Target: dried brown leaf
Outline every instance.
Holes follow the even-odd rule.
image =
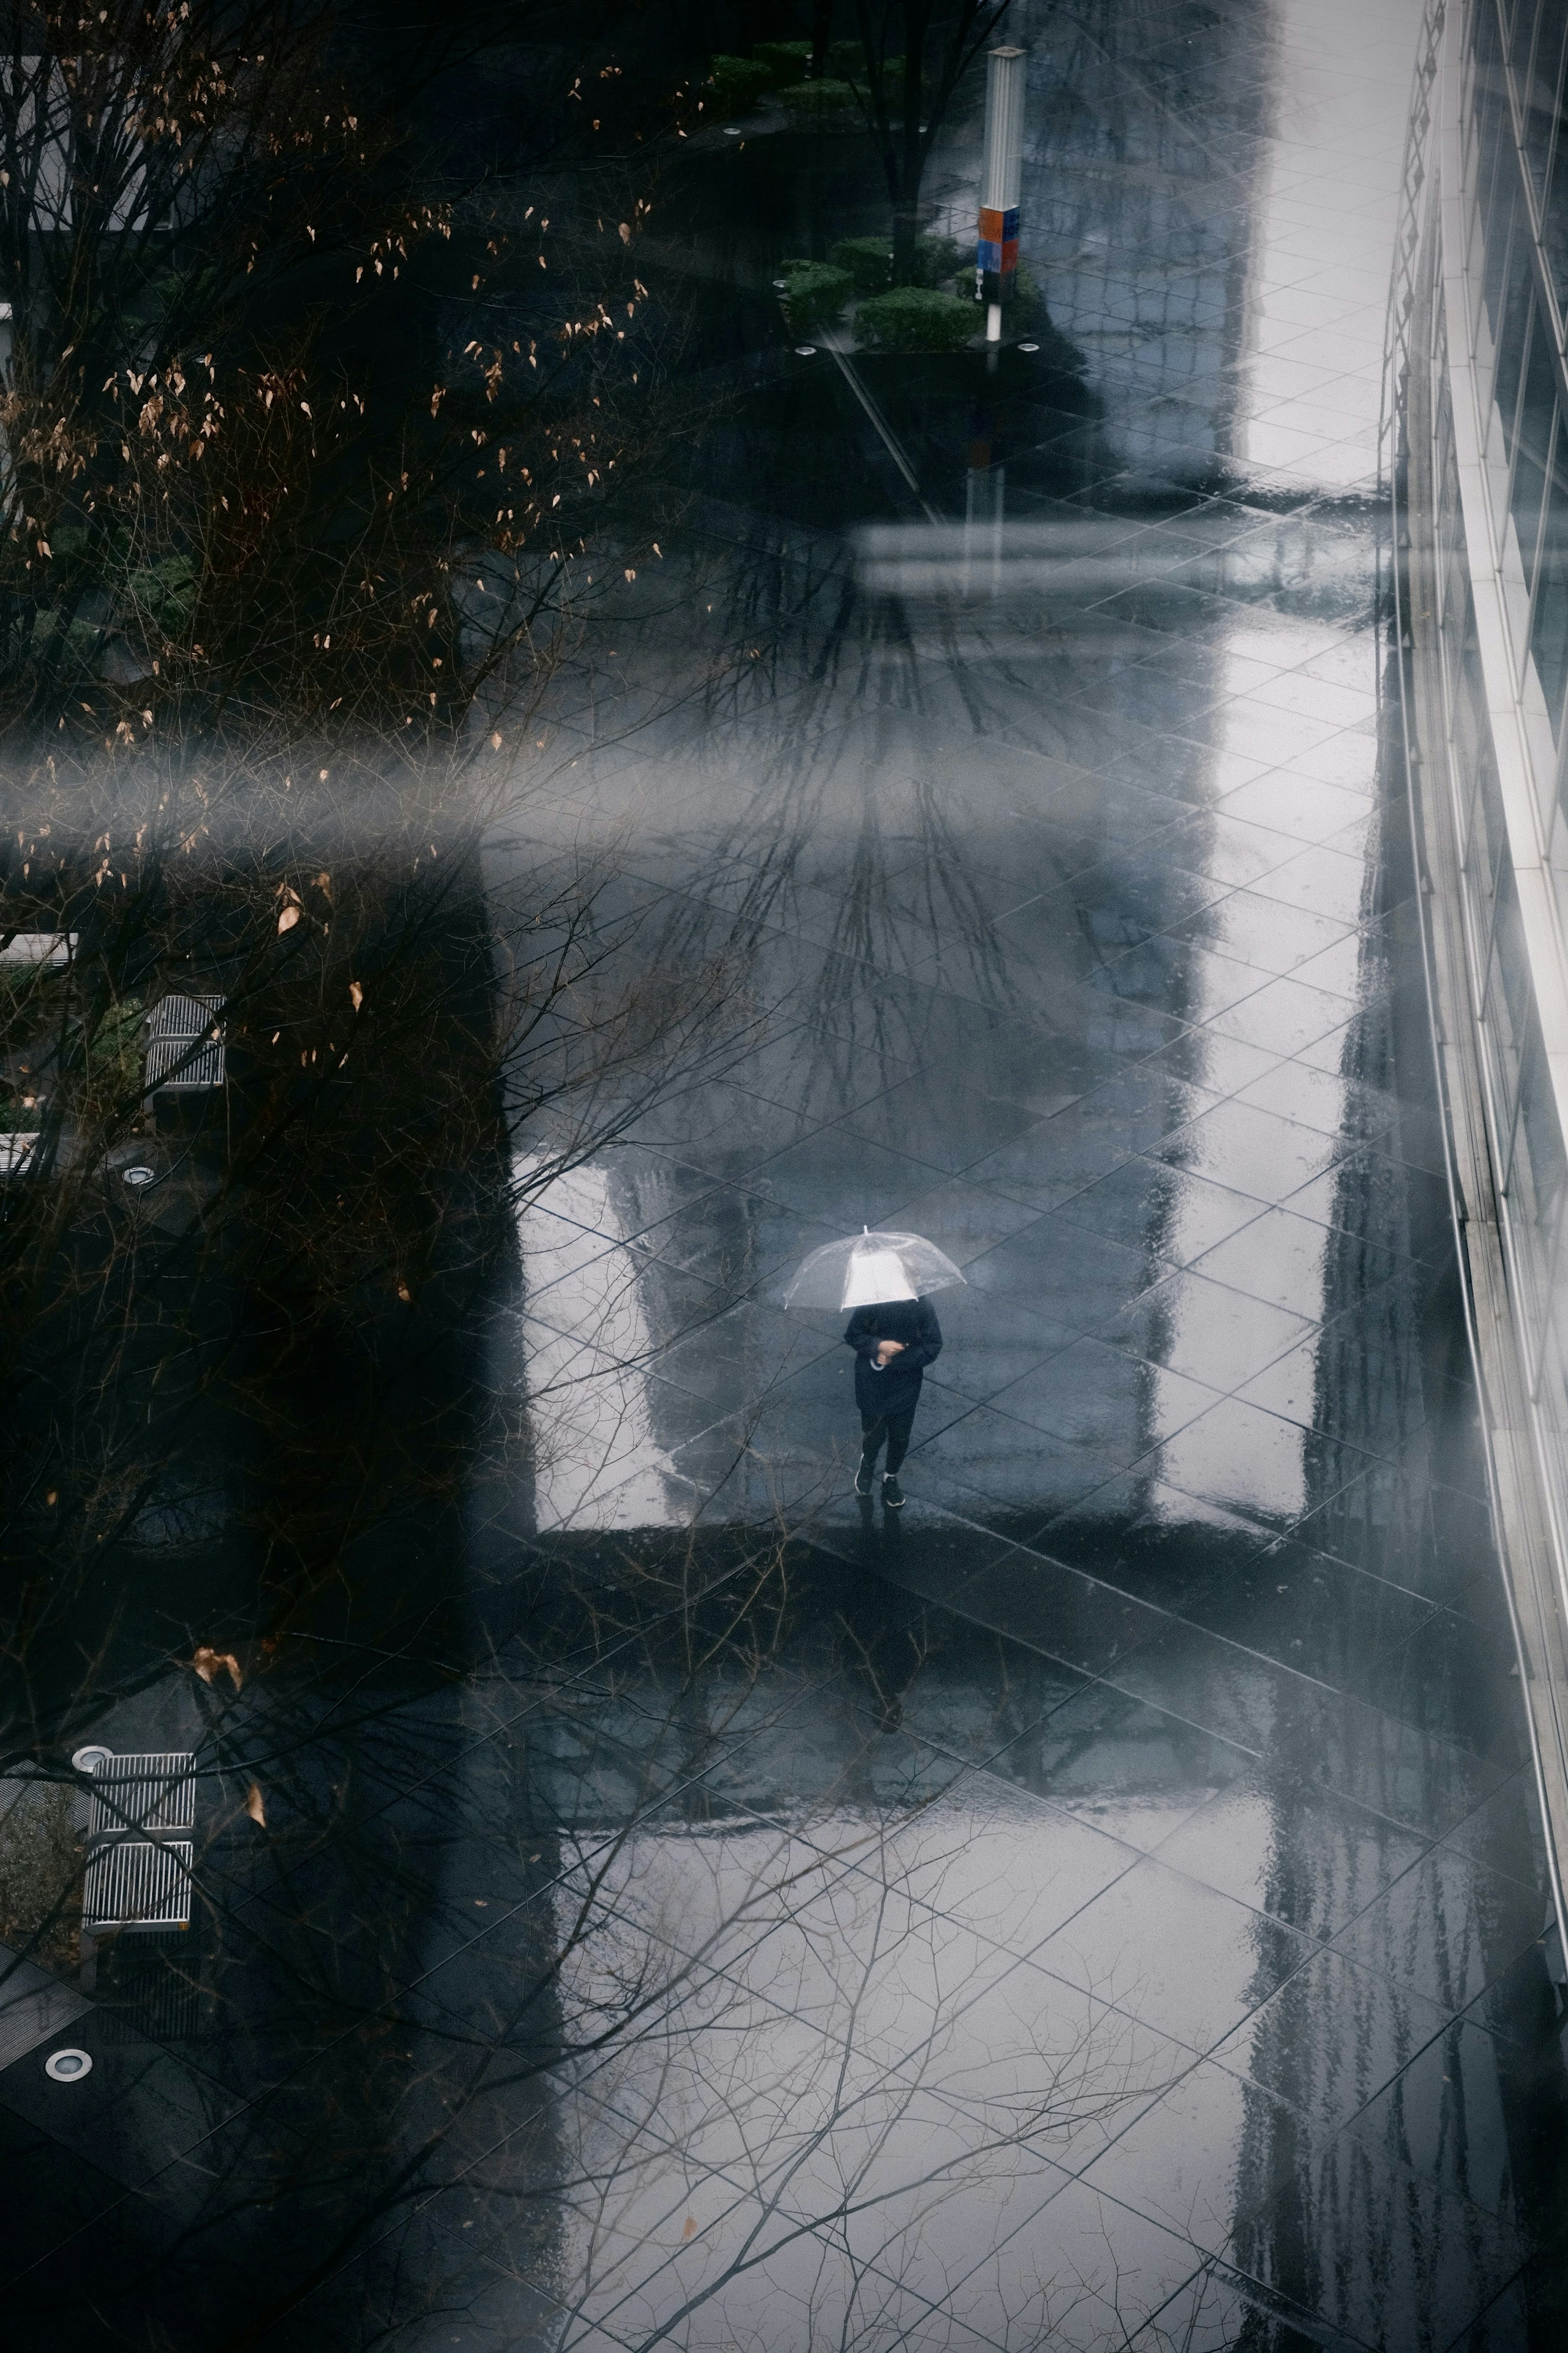
[[[238,1691],[242,1685],[242,1672],[236,1655],[230,1651],[218,1651],[212,1647],[204,1645],[197,1648],[191,1662],[194,1671],[209,1685],[214,1683],[220,1669],[226,1670],[235,1690]]]

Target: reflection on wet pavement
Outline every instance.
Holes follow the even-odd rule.
[[[859,530],[848,584],[805,589],[787,534],[753,532],[753,557],[795,588],[810,657],[693,726],[684,712],[598,753],[584,733],[564,798],[526,810],[535,839],[606,838],[667,937],[728,949],[764,1035],[605,1155],[573,1262],[640,1300],[636,1402],[623,1364],[584,1379],[635,1437],[587,1525],[784,1524],[807,1547],[796,1692],[760,1735],[704,1764],[701,1810],[636,1832],[616,1907],[630,1943],[686,1955],[695,1973],[655,2045],[573,2086],[583,2178],[607,2184],[566,2230],[563,2344],[1121,2343],[1523,2344],[1531,2104],[1545,1899],[1528,1761],[1489,1538],[1426,1053],[1397,777],[1380,765],[1375,474],[1384,284],[1415,12],[1293,6],[1239,33],[1223,64],[1180,11],[1033,28],[1042,127],[1025,216],[1056,325],[1081,352],[1100,412],[1011,453],[1000,541],[909,511]],[[925,1230],[965,1267],[917,1422],[901,1527],[847,1493],[857,1433],[836,1320],[783,1314],[782,1278],[817,1241],[865,1221]]]

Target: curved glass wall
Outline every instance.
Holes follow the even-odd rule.
[[[1426,786],[1446,785],[1445,856],[1427,855],[1434,887],[1454,917],[1484,1126],[1481,1177],[1497,1202],[1521,1415],[1528,1423],[1560,1660],[1568,1653],[1568,0],[1434,0],[1430,130],[1412,155],[1423,220],[1408,294],[1403,458],[1410,556],[1406,589]],[[1568,1761],[1568,1687],[1552,1699],[1552,1726],[1537,1724],[1538,1746]]]

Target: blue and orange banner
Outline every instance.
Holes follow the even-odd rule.
[[[1002,209],[981,207],[978,225],[977,264],[982,270],[1006,278],[1016,271],[1017,261],[1019,221],[1018,207]]]

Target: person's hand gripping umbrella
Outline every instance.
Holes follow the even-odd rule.
[[[862,1442],[855,1492],[866,1498],[871,1494],[878,1456],[885,1438],[888,1451],[882,1493],[885,1506],[897,1509],[905,1501],[896,1475],[907,1451],[924,1368],[939,1355],[943,1339],[927,1293],[965,1281],[959,1268],[936,1246],[920,1235],[863,1229],[861,1235],[822,1246],[806,1257],[785,1290],[784,1303],[853,1310],[845,1340],[856,1353],[856,1400],[861,1415]]]

